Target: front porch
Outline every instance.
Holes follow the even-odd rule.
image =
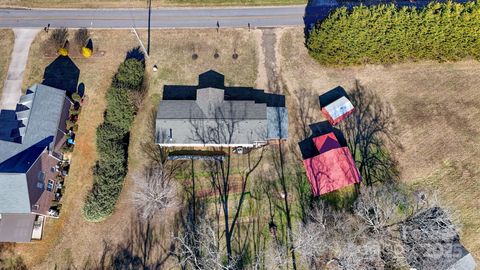
[[[42,238],[43,230],[45,222],[45,216],[39,215],[37,215],[33,225],[32,236],[32,240],[41,240]]]

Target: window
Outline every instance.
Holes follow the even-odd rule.
[[[45,173],[42,171],[41,170],[38,174],[38,176],[37,176],[39,181],[44,181],[45,179]]]
[[[42,182],[37,182],[37,187],[38,189],[42,189],[43,191],[44,187],[44,183]]]
[[[51,192],[53,189],[54,185],[54,181],[50,179],[49,181],[48,179],[47,190]]]

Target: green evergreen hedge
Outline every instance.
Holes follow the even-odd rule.
[[[125,87],[130,89],[134,89],[138,90],[143,82],[144,68],[144,63],[134,58],[130,58],[123,62],[120,66],[114,80],[114,86],[120,88]]]
[[[470,2],[463,4],[450,2],[444,3],[438,3],[434,2],[421,9],[406,7],[398,8],[393,5],[363,6],[358,6],[350,10],[343,8],[337,9],[325,20],[314,28],[307,39],[307,46],[312,57],[322,64],[338,66],[371,63],[393,63],[414,60],[426,60],[453,61],[465,58],[480,59],[480,2]]]
[[[102,221],[113,213],[115,206],[122,189],[124,179],[127,173],[127,158],[129,131],[135,117],[136,109],[132,101],[132,91],[138,91],[142,85],[139,81],[138,67],[141,66],[141,75],[142,81],[144,72],[143,62],[133,59],[127,59],[128,65],[122,64],[114,78],[112,84],[113,86],[108,90],[106,95],[107,105],[104,122],[97,129],[97,138],[96,142],[98,158],[94,171],[94,183],[92,189],[86,198],[84,208],[84,217],[89,221],[95,222]],[[119,73],[133,73],[135,75],[129,83],[126,76],[121,76],[124,80],[120,87],[117,82]],[[130,72],[129,68],[136,69]],[[133,64],[132,61],[139,62]]]

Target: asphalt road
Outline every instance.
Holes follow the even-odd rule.
[[[304,25],[303,17],[305,12],[305,6],[286,6],[284,7],[256,7],[234,8],[168,8],[152,9],[151,24],[152,28],[169,28],[216,27],[218,20],[220,27],[247,27],[248,23],[253,27],[299,26]],[[7,28],[22,28],[43,27],[49,24],[53,27],[66,27],[75,28],[79,27],[100,28],[147,28],[148,9],[142,9],[0,9],[0,27]]]

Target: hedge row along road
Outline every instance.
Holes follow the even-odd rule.
[[[310,55],[322,64],[329,65],[353,65],[371,63],[394,63],[415,60],[426,60],[453,61],[468,58],[480,59],[480,2],[474,2],[462,3],[446,2],[444,3],[432,3],[424,8],[399,8],[393,5],[359,6],[350,11],[344,8],[336,10],[331,16],[316,27],[311,33],[307,41],[307,46],[310,51]]]

